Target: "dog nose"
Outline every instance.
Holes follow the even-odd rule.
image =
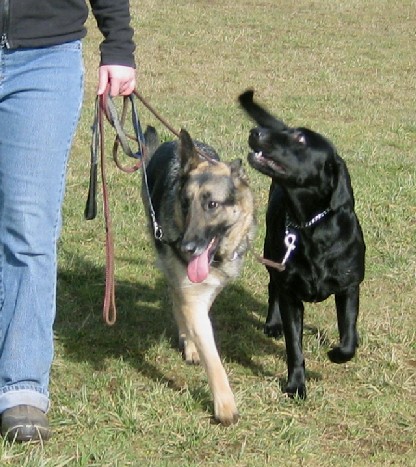
[[[190,240],[192,241],[182,241],[181,246],[182,251],[186,253],[188,253],[192,255],[197,251],[198,247],[197,243],[198,242]]]

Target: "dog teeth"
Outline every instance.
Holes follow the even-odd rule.
[[[263,153],[262,155],[262,151],[258,151],[260,152],[256,152],[255,155],[258,159],[259,158],[262,157]]]

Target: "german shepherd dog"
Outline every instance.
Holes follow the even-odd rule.
[[[181,130],[179,140],[167,142],[160,145],[155,128],[147,127],[145,134],[145,139],[150,158],[145,171],[148,189],[142,189],[142,198],[149,214],[150,225],[155,221],[164,234],[160,239],[153,236],[159,266],[164,273],[168,282],[173,310],[179,332],[179,344],[187,364],[197,364],[201,361],[206,370],[210,388],[213,394],[215,419],[224,425],[229,425],[237,421],[238,413],[233,393],[216,347],[209,312],[213,301],[230,280],[236,278],[242,267],[244,258],[255,232],[253,197],[240,159],[229,163],[220,162],[218,155],[213,148],[201,142],[193,141],[186,130]],[[154,220],[151,214],[153,208]]]
[[[305,364],[302,349],[304,302],[321,302],[334,293],[336,307],[340,344],[328,352],[329,359],[335,363],[344,363],[354,357],[358,343],[356,324],[359,310],[359,285],[364,278],[365,262],[365,245],[362,230],[354,210],[354,197],[348,170],[333,144],[321,135],[307,128],[290,128],[253,101],[253,91],[249,90],[239,96],[240,105],[259,126],[250,131],[248,143],[252,150],[248,157],[250,166],[271,178],[271,183],[266,220],[266,235],[264,245],[264,256],[269,262],[269,299],[265,333],[277,337],[283,332],[285,337],[288,369],[288,382],[285,391],[290,396],[306,397],[305,378]]]

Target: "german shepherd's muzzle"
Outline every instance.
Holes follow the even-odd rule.
[[[148,192],[144,189],[141,196],[149,214],[149,195],[157,221],[163,232],[162,239],[153,238],[159,265],[168,280],[173,309],[179,332],[179,342],[187,363],[202,363],[206,370],[209,384],[213,395],[215,418],[225,426],[237,421],[238,413],[233,394],[217,350],[208,313],[215,298],[229,281],[238,275],[242,266],[244,257],[254,236],[255,229],[253,199],[240,159],[229,163],[220,162],[214,149],[202,143],[193,141],[185,129],[181,131],[179,141],[166,142],[160,145],[155,129],[149,126],[145,133],[146,145],[151,156],[146,169]],[[211,161],[204,160],[197,152],[202,151]]]

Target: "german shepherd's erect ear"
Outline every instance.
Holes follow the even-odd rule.
[[[238,180],[242,181],[247,184],[248,184],[248,178],[242,164],[242,160],[240,159],[235,159],[228,164],[230,168],[231,172],[231,175],[234,180]]]
[[[147,149],[148,157],[150,158],[159,146],[160,144],[160,139],[155,128],[152,126],[148,125],[146,128],[144,135],[145,142]]]
[[[181,129],[180,134],[180,140],[179,149],[181,164],[181,169],[183,173],[187,173],[196,168],[200,164],[201,160],[197,152],[191,137],[185,129]]]

